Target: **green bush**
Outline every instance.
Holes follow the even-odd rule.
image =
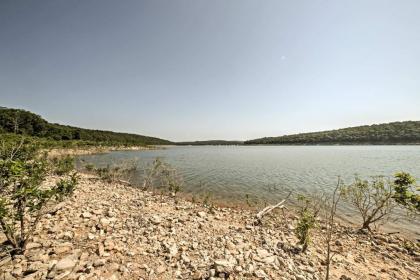
[[[95,168],[93,164],[87,164],[83,167],[85,167],[85,170],[89,172],[94,171],[94,167]]]
[[[295,229],[295,234],[299,241],[299,244],[302,245],[302,251],[305,252],[310,244],[311,238],[311,233],[312,229],[316,227],[316,219],[318,215],[320,209],[313,201],[313,200],[306,197],[300,194],[297,199],[299,204],[298,211],[298,220],[297,225]]]
[[[11,254],[13,255],[22,253],[25,249],[29,239],[40,219],[45,213],[45,208],[61,197],[71,194],[77,183],[77,179],[74,173],[70,179],[62,179],[58,184],[47,187],[42,185],[50,169],[50,163],[47,159],[45,154],[41,155],[36,145],[22,138],[20,141],[7,141],[3,140],[0,146],[0,227],[1,231],[6,237],[11,247]]]
[[[394,177],[394,198],[396,202],[403,206],[412,213],[416,214],[420,213],[420,188],[415,186],[416,181],[409,173],[401,172],[397,172]]]
[[[127,160],[127,161],[120,162],[119,164],[113,164],[112,166],[108,164],[106,167],[98,168],[94,169],[94,170],[96,174],[100,179],[105,181],[109,183],[116,182],[124,180],[126,181],[130,181],[130,176],[137,168],[136,160],[132,161]]]
[[[55,174],[60,176],[68,174],[72,171],[74,170],[75,166],[74,161],[74,157],[67,155],[66,156],[59,158],[55,158],[52,160],[54,171]]]
[[[420,209],[420,197],[417,190],[415,190],[414,185],[415,181],[413,177],[407,173],[401,172],[394,175],[394,180],[387,179],[382,176],[373,177],[370,181],[361,179],[356,177],[354,183],[343,188],[344,198],[352,204],[359,212],[362,218],[362,229],[371,230],[371,225],[380,222],[385,222],[392,214],[397,206],[402,206],[408,210],[408,213],[419,213]]]
[[[79,178],[76,172],[75,172],[69,176],[69,178],[64,179],[60,179],[56,186],[57,196],[58,200],[62,201],[66,196],[72,195],[78,183]]]

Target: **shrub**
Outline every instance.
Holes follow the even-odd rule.
[[[362,218],[362,224],[361,228],[371,230],[371,225],[379,221],[387,220],[394,209],[396,204],[393,198],[393,186],[390,181],[381,176],[373,177],[371,181],[365,180],[356,177],[354,183],[344,188],[343,191],[344,196],[359,212]]]
[[[408,173],[402,172],[397,172],[394,177],[394,192],[395,192],[393,197],[397,203],[401,205],[407,209],[411,213],[416,214],[420,214],[420,188],[414,186],[416,182],[414,178]]]
[[[62,201],[66,196],[72,195],[77,185],[79,178],[76,172],[75,172],[68,177],[70,178],[64,179],[60,179],[58,183],[56,185],[56,192],[58,200]]]
[[[359,179],[357,176],[354,183],[344,188],[343,192],[345,199],[351,203],[359,212],[362,218],[362,229],[371,230],[371,225],[380,222],[386,222],[390,217],[397,206],[403,206],[411,213],[420,211],[420,198],[418,193],[414,189],[415,180],[407,173],[401,172],[394,175],[394,180],[386,179],[381,176],[373,177],[371,181]]]
[[[337,184],[330,198],[323,199],[321,205],[321,215],[323,219],[324,227],[325,228],[322,232],[322,235],[326,249],[325,263],[326,267],[326,274],[325,279],[329,280],[330,276],[330,272],[331,264],[333,258],[335,254],[332,250],[331,245],[333,238],[337,231],[336,228],[335,219],[338,205],[340,201],[342,194],[341,190],[342,188],[342,182],[339,176]]]
[[[176,195],[182,188],[183,183],[182,178],[178,173],[176,169],[172,168],[170,165],[164,162],[158,158],[156,158],[148,169],[145,170],[144,174],[143,189],[153,188],[157,188],[161,190],[166,191],[165,190],[174,195]]]
[[[92,164],[87,164],[83,167],[85,167],[86,171],[90,172],[94,170],[94,165]]]
[[[74,157],[67,155],[61,158],[54,158],[52,161],[55,175],[60,175],[60,176],[68,174],[72,171],[74,170]]]
[[[137,164],[135,160],[133,161],[125,161],[118,164],[113,164],[113,166],[109,165],[109,164],[105,167],[101,168],[97,168],[96,167],[95,172],[99,177],[100,179],[105,181],[109,183],[122,181],[125,180],[130,181],[130,174],[134,174],[133,173],[137,168]]]
[[[0,151],[0,229],[5,235],[9,243],[12,248],[11,253],[13,255],[22,253],[25,249],[28,241],[35,228],[45,211],[47,205],[60,197],[70,194],[70,189],[67,185],[72,184],[71,192],[77,183],[75,175],[68,182],[64,179],[59,184],[48,187],[41,186],[48,174],[49,164],[45,154],[40,156],[37,152],[37,147],[33,143],[22,140],[20,142],[8,143],[2,142]]]
[[[311,233],[312,229],[316,227],[316,220],[319,210],[319,206],[315,202],[315,200],[306,197],[300,194],[297,199],[299,204],[298,211],[298,220],[297,225],[295,229],[295,234],[299,241],[298,242],[302,247],[302,252],[306,251],[311,240]]]

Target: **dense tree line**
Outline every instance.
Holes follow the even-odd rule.
[[[9,133],[26,135],[41,138],[45,138],[51,140],[67,141],[72,140],[83,141],[113,145],[154,145],[171,144],[171,142],[163,139],[158,138],[126,133],[120,133],[108,131],[87,129],[51,123],[48,122],[38,115],[24,110],[16,109],[11,109],[0,107],[0,133]]]
[[[420,121],[407,121],[403,122],[394,122],[385,124],[369,125],[318,132],[296,134],[276,137],[268,137],[246,141],[245,144],[280,144],[289,145],[334,144],[420,144]]]

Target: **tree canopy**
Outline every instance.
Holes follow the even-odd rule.
[[[304,133],[274,137],[268,137],[246,141],[245,144],[270,144],[299,145],[330,144],[420,144],[420,121],[406,121],[404,122],[395,122],[384,124],[367,125],[319,132]]]
[[[127,133],[121,133],[109,131],[87,129],[51,123],[45,120],[40,116],[28,111],[17,109],[10,109],[2,107],[0,109],[0,133],[10,133],[19,134],[42,138],[46,138],[52,140],[74,140],[87,141],[112,145],[156,145],[171,144],[170,141],[158,138]]]

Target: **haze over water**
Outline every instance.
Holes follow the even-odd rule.
[[[184,181],[183,191],[203,196],[209,193],[216,199],[228,202],[244,202],[247,194],[254,200],[265,201],[272,203],[279,201],[290,191],[296,194],[319,194],[331,192],[336,185],[338,176],[342,177],[345,183],[351,183],[354,179],[355,173],[362,177],[379,175],[390,176],[399,171],[409,172],[418,179],[420,178],[420,146],[199,146],[197,147],[172,147],[160,150],[138,151],[119,151],[103,154],[83,156],[78,159],[98,165],[104,165],[130,159],[139,159],[139,170],[142,170],[158,157],[178,170]],[[390,224],[389,229],[396,229],[400,227],[413,233],[420,234],[420,225],[402,219],[397,223]],[[341,214],[353,221],[354,210],[345,203],[341,203]],[[133,181],[140,183],[142,179],[140,171]]]

